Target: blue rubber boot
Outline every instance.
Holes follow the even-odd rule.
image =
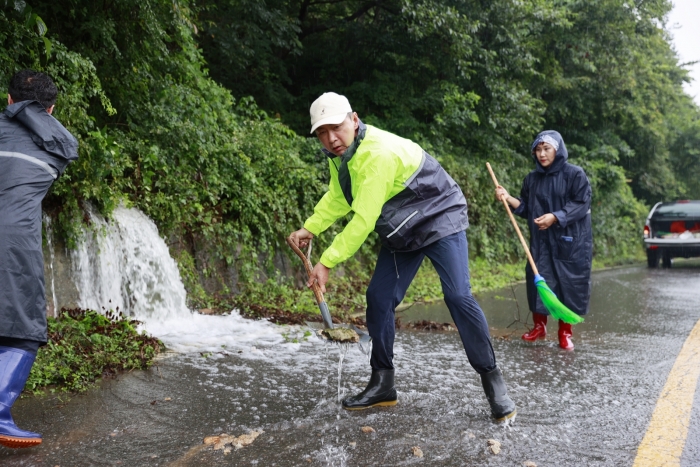
[[[42,443],[42,438],[40,434],[19,429],[15,424],[11,415],[11,408],[23,389],[28,378],[35,359],[35,354],[15,348],[0,346],[0,445],[12,448],[22,448],[35,446]]]

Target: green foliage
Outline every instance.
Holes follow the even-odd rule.
[[[289,280],[282,277],[261,282],[253,281],[246,283],[240,294],[236,296],[234,305],[244,313],[256,315],[274,315],[290,313],[296,313],[304,315],[321,315],[312,291],[305,286],[298,287]],[[364,311],[366,305],[365,292],[368,281],[366,276],[362,277],[345,275],[332,278],[327,287],[327,292],[323,295],[333,316],[344,317]]]
[[[413,281],[409,287],[402,303],[428,302],[442,298],[442,290],[439,277],[429,260],[425,260],[421,266]]]
[[[510,2],[506,0],[491,2],[422,0],[418,2],[350,0],[328,3],[267,2],[268,16],[257,13],[237,18],[232,12],[252,12],[252,6],[244,1],[216,2],[218,11],[227,11],[226,21],[208,15],[201,41],[205,57],[234,59],[233,43],[247,43],[246,62],[256,62],[257,69],[217,70],[213,75],[236,95],[252,94],[263,107],[277,113],[299,133],[307,131],[307,105],[320,93],[331,89],[347,95],[364,120],[413,139],[439,158],[461,185],[470,203],[470,252],[491,262],[521,258],[520,246],[511,232],[501,206],[495,202],[483,162],[490,160],[499,171],[502,183],[516,196],[524,175],[535,166],[529,156],[529,144],[536,133],[545,128],[560,130],[571,149],[571,162],[583,166],[594,186],[595,254],[619,259],[637,256],[639,249],[639,224],[647,205],[661,199],[683,196],[698,178],[685,176],[680,167],[694,167],[696,134],[690,122],[698,120],[698,109],[681,89],[688,72],[679,66],[662,25],[671,2],[661,0],[632,4],[623,0]],[[275,97],[257,90],[263,75],[275,90]],[[293,40],[294,29],[301,45]]]
[[[290,312],[308,316],[320,314],[312,292],[304,286],[296,286],[290,281],[280,278],[276,280],[270,279],[263,283],[253,282],[247,283],[242,293],[236,296],[235,302],[226,304],[221,303],[217,306],[224,312],[235,306],[247,314],[279,317]],[[326,299],[332,316],[347,320],[354,315],[362,315],[366,308],[365,292],[370,276],[356,271],[353,275],[347,274],[332,278],[327,285]],[[473,294],[505,287],[514,282],[525,280],[524,260],[518,263],[489,262],[483,258],[470,260],[470,276]],[[402,303],[428,302],[443,299],[442,288],[439,276],[429,260],[425,260],[410,286]]]
[[[60,318],[48,318],[49,343],[45,346],[40,348],[26,386],[31,392],[38,392],[48,387],[54,390],[82,392],[93,386],[94,382],[103,376],[135,369],[145,369],[151,366],[154,358],[163,346],[160,341],[143,333],[139,334],[136,329],[138,322],[111,312],[106,316],[92,310],[67,310],[63,309]]]
[[[583,147],[572,146],[571,150],[578,156],[572,161],[582,167],[590,178],[593,195],[591,207],[593,223],[594,254],[608,264],[630,258],[637,258],[641,252],[639,234],[649,209],[635,198],[627,181],[623,168],[614,164],[618,157],[619,151],[613,147],[601,146],[595,151],[586,151]]]
[[[237,298],[237,302],[244,312],[258,313],[263,310],[274,312],[279,312],[290,311],[290,312],[310,315],[319,314],[318,306],[315,301],[313,293],[305,287],[301,288],[294,288],[289,281],[281,283],[273,279],[269,279],[263,283],[251,282],[246,285],[245,289]]]
[[[194,259],[190,253],[186,250],[182,249],[177,252],[177,256],[175,257],[183,284],[188,293],[187,295],[188,305],[195,309],[211,308],[215,305],[214,300],[206,291],[202,285],[200,278],[200,273],[197,269]]]
[[[120,173],[122,162],[118,157],[119,144],[104,132],[96,130],[95,119],[89,113],[97,106],[108,115],[114,115],[116,111],[102,88],[94,65],[91,61],[80,54],[69,50],[60,41],[46,39],[47,26],[26,2],[5,2],[5,8],[0,10],[0,42],[4,45],[0,50],[0,82],[7,84],[14,73],[24,68],[31,68],[49,74],[58,86],[59,94],[54,115],[80,140],[80,159],[56,184],[45,205],[46,209],[59,219],[58,229],[69,241],[74,239],[83,217],[80,202],[87,199],[93,200],[108,210],[114,207],[124,195],[114,190],[113,176]]]
[[[469,265],[470,271],[470,280],[473,295],[487,291],[505,287],[515,282],[524,280],[525,274],[524,261],[516,263],[490,262],[483,258],[470,259]],[[428,302],[442,299],[443,295],[439,277],[429,260],[425,260],[406,293],[403,303],[408,304],[421,301]]]
[[[313,335],[313,332],[309,330],[300,331],[296,330],[290,330],[290,332],[281,333],[283,338],[284,338],[286,342],[291,343],[299,343],[308,341]]]
[[[516,282],[525,281],[525,264],[527,260],[523,259],[515,263],[489,262],[481,257],[470,261],[470,272],[472,288],[472,292],[475,294],[506,287]]]
[[[100,2],[78,2],[82,7],[68,10],[47,1],[32,4],[52,26],[53,53],[45,66],[17,52],[0,70],[6,83],[13,72],[25,65],[44,70],[55,78],[61,92],[55,115],[80,139],[80,157],[54,187],[44,206],[58,221],[58,230],[72,244],[80,228],[84,203],[89,202],[107,216],[120,202],[139,207],[157,223],[162,234],[173,237],[192,251],[197,240],[210,245],[216,257],[237,268],[244,280],[251,278],[258,269],[259,253],[269,260],[264,266],[272,270],[271,258],[287,233],[302,224],[306,210],[324,192],[315,161],[316,148],[258,109],[252,99],[234,100],[228,91],[210,80],[202,66],[201,54],[191,36],[195,28],[187,3],[157,2],[116,2],[105,12]],[[41,46],[24,40],[33,36],[16,17],[1,26],[13,30],[19,52]],[[64,43],[79,52],[66,52]]]
[[[287,0],[201,0],[48,1],[0,2],[0,80],[5,84],[16,70],[29,67],[48,72],[61,90],[55,114],[80,141],[80,157],[53,188],[43,207],[59,222],[54,224],[70,245],[80,229],[86,202],[107,216],[120,202],[140,208],[156,222],[162,234],[177,246],[179,264],[193,302],[208,307],[229,299],[205,294],[200,279],[215,277],[216,267],[194,261],[202,249],[236,273],[243,301],[258,300],[264,306],[309,311],[316,308],[307,292],[296,296],[286,279],[276,277],[273,259],[287,252],[284,236],[301,226],[328,184],[327,162],[308,133],[308,106],[320,93],[331,90],[347,95],[363,120],[416,141],[438,158],[462,187],[469,202],[471,262],[489,284],[501,284],[499,277],[520,277],[509,264],[522,261],[522,252],[483,164],[490,160],[502,184],[516,196],[525,175],[534,167],[528,148],[536,133],[545,128],[561,131],[573,162],[584,168],[593,186],[593,219],[596,262],[608,264],[640,256],[640,226],[648,204],[677,197],[700,197],[699,109],[681,89],[688,76],[670,46],[664,23],[670,0],[631,2],[624,0],[536,0],[528,2],[460,0],[291,2]],[[378,244],[374,233],[345,269],[327,300],[345,311],[363,306],[362,286],[369,276]],[[439,293],[434,278],[423,282],[420,275],[411,297],[432,297]],[[316,252],[323,250],[348,219],[343,219],[317,240]]]
[[[678,179],[684,185],[683,196],[688,199],[700,199],[700,115],[696,115],[694,118],[684,121],[682,126],[676,128],[676,137],[673,144],[670,149],[672,168]]]

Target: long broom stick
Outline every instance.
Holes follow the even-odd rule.
[[[555,319],[558,319],[570,324],[576,324],[585,320],[583,318],[572,311],[567,307],[557,298],[555,293],[549,288],[544,279],[539,273],[531,254],[528,246],[512,213],[505,196],[502,196],[501,199],[525,251],[530,265],[535,276],[534,281],[539,295],[545,307]],[[497,189],[499,185],[495,175],[489,163],[487,161],[486,166]]]

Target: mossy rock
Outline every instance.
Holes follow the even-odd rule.
[[[337,327],[332,329],[325,329],[320,333],[327,339],[335,342],[346,343],[355,343],[359,342],[359,336],[355,330],[347,328]]]

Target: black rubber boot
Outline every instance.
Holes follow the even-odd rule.
[[[514,403],[507,394],[507,389],[500,370],[497,366],[495,369],[487,373],[481,375],[482,384],[487,398],[491,407],[492,416],[498,421],[502,421],[516,416],[516,407]]]
[[[365,390],[358,394],[347,398],[342,401],[342,407],[347,410],[361,410],[378,406],[393,406],[397,404],[397,394],[394,385],[394,369],[390,370],[373,370],[370,380]]]

